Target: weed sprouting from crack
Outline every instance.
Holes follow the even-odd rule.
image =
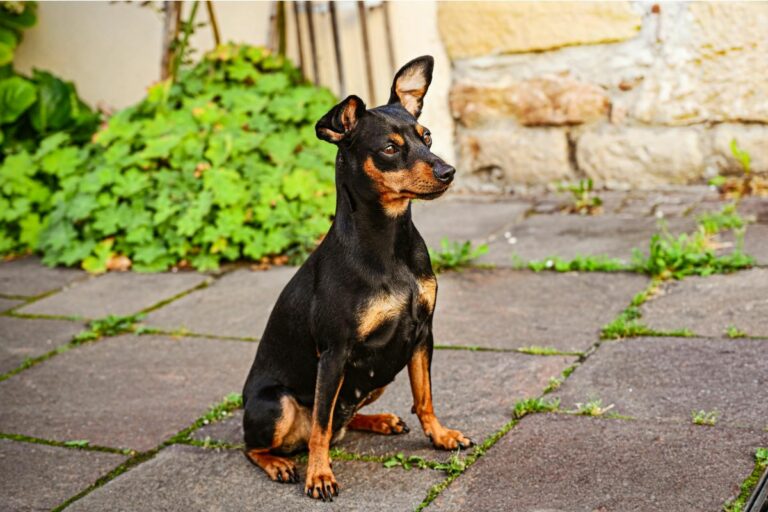
[[[51,440],[16,434],[0,433],[0,439],[6,439],[21,442],[67,448],[109,453],[132,456],[136,454],[135,450],[128,449],[124,449],[95,445],[91,445],[88,440],[81,440],[59,441]]]
[[[521,347],[513,350],[520,353],[531,355],[546,356],[564,355],[565,356],[582,356],[583,352],[571,351],[564,351],[551,347],[531,345],[532,346]]]
[[[692,423],[696,425],[709,426],[713,426],[716,424],[719,414],[716,410],[708,411],[701,410],[697,411],[693,410],[691,414]]]
[[[631,271],[632,267],[622,260],[599,255],[595,256],[586,256],[578,255],[570,260],[562,259],[556,256],[552,256],[541,260],[534,260],[525,262],[513,256],[516,268],[527,268],[535,272],[549,271],[562,272],[571,272],[575,271],[586,272],[614,272]]]
[[[593,399],[583,403],[575,403],[576,409],[568,412],[572,414],[588,416],[602,416],[613,408],[615,404],[611,404],[603,407],[601,399]]]
[[[111,315],[89,322],[87,329],[77,334],[73,339],[73,343],[81,343],[96,340],[106,336],[115,336],[120,334],[133,332],[137,329],[136,324],[146,316],[142,313],[138,314],[125,316]]]
[[[743,509],[755,487],[758,483],[762,474],[768,467],[768,448],[762,447],[756,449],[754,456],[755,461],[753,470],[749,476],[741,483],[739,495],[735,498],[726,502],[723,506],[723,512],[742,512]]]
[[[731,325],[727,328],[726,333],[727,337],[732,339],[743,338],[749,337],[745,331],[741,330],[736,327]]]
[[[539,397],[537,398],[530,398],[518,400],[513,407],[513,419],[520,419],[528,414],[542,412],[553,412],[559,410],[560,403],[560,399],[547,399]]]
[[[437,250],[429,248],[429,252],[434,272],[438,273],[451,270],[458,270],[468,267],[473,266],[473,261],[480,256],[488,252],[488,247],[485,243],[474,248],[470,241],[461,242],[453,241],[443,238],[441,241],[441,249]]]

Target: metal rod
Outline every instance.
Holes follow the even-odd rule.
[[[382,1],[383,16],[384,14],[385,33],[388,55],[388,59],[390,67],[390,74],[394,74],[396,70],[396,59],[392,35],[391,23],[389,9],[390,1]]]
[[[370,49],[366,14],[366,9],[364,1],[358,0],[357,4],[362,34],[365,63],[369,98],[368,99],[371,104],[375,103],[374,85]]]
[[[307,7],[307,17],[309,32],[309,36],[312,62],[313,76],[313,81],[315,85],[319,84],[318,62],[317,57],[317,49],[314,26],[314,17],[312,3],[310,0]]]
[[[346,87],[344,74],[343,61],[341,53],[340,39],[339,35],[337,15],[335,6],[335,2],[332,0],[327,3],[329,3],[329,7],[332,29],[334,48],[339,85],[339,93],[341,97],[346,97]]]
[[[220,35],[218,24],[214,11],[213,2],[210,0],[206,0],[206,5],[207,11],[213,34],[215,44],[217,47],[221,44],[221,40]]]
[[[292,3],[294,15],[295,22],[295,26],[299,59],[299,66],[301,71],[304,76],[306,76],[306,73],[304,61],[302,33],[301,25],[300,20],[300,2],[294,1]]]
[[[285,55],[287,46],[286,25],[286,16],[285,1],[281,0],[277,2],[277,24],[278,46],[277,50],[279,55]]]

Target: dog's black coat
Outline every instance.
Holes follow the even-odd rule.
[[[336,214],[328,234],[285,287],[272,311],[243,391],[246,450],[268,450],[272,453],[282,453],[306,446],[308,439],[290,446],[275,446],[275,429],[283,414],[283,397],[292,397],[300,407],[312,412],[312,429],[330,427],[334,435],[344,428],[369,395],[393,381],[418,350],[423,350],[429,363],[433,349],[432,314],[435,300],[424,302],[419,282],[434,281],[427,246],[412,222],[409,198],[431,198],[439,196],[449,185],[455,170],[430,151],[430,134],[416,122],[422,100],[431,79],[432,57],[421,57],[406,65],[397,75],[389,104],[369,110],[355,95],[345,99],[317,123],[318,137],[338,145],[336,164]],[[370,328],[361,339],[361,315],[376,297],[397,297],[395,313],[385,307],[383,315],[371,313]],[[398,78],[427,81],[421,92],[403,100],[403,92],[397,90]],[[396,175],[398,187],[403,186],[400,196],[382,193],[382,183]]]

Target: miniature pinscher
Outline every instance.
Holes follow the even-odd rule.
[[[432,321],[438,287],[427,248],[411,219],[411,199],[434,199],[446,192],[456,170],[431,152],[431,132],[417,122],[432,76],[433,58],[425,55],[408,63],[395,76],[388,104],[368,110],[359,96],[349,96],[316,122],[316,136],[336,145],[336,214],[328,234],[284,288],[270,316],[243,391],[245,455],[277,482],[299,482],[294,462],[284,456],[305,447],[309,452],[305,491],[308,496],[326,501],[337,495],[339,488],[332,471],[329,450],[331,442],[340,438],[347,428],[391,435],[408,433],[408,426],[395,414],[359,415],[358,410],[376,400],[406,365],[413,395],[413,408],[426,435],[436,448],[450,450],[473,445],[460,431],[444,428],[433,411],[430,371],[433,348]]]

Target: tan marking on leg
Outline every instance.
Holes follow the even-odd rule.
[[[384,392],[387,386],[383,386],[372,391],[367,396],[361,403],[358,407],[358,411],[361,408],[371,404],[380,398]]]
[[[299,405],[295,398],[285,395],[281,399],[282,414],[276,423],[273,441],[272,449],[279,449],[286,452],[291,452],[300,447],[307,444],[311,431],[311,416],[309,410],[305,407]]]
[[[401,418],[391,413],[382,413],[369,415],[355,414],[347,426],[351,430],[367,431],[386,435],[397,434],[408,432],[408,428]]]
[[[329,449],[332,436],[333,422],[333,411],[344,380],[342,376],[330,406],[330,411],[328,421],[328,425],[324,428],[319,425],[317,415],[317,408],[313,410],[311,430],[309,441],[309,456],[305,486],[305,493],[314,498],[318,499],[323,498],[323,490],[330,489],[329,493],[334,495],[338,493],[339,486],[331,469],[330,464]]]
[[[413,411],[417,414],[425,434],[431,439],[434,446],[438,448],[452,450],[460,446],[467,447],[471,446],[472,442],[460,432],[443,427],[434,414],[432,399],[428,357],[425,349],[418,349],[413,355],[408,365],[409,374],[414,402]]]
[[[401,294],[384,294],[375,296],[369,300],[365,306],[360,311],[358,315],[358,327],[357,331],[359,340],[363,340],[378,327],[385,322],[395,317],[401,313],[406,305],[408,298],[407,294],[399,293]]]
[[[258,466],[274,481],[285,483],[293,483],[298,482],[298,474],[293,461],[287,458],[270,454],[267,449],[254,449],[246,452],[246,457],[254,464]]]
[[[432,313],[434,309],[436,299],[437,287],[437,282],[435,276],[421,277],[417,281],[419,289],[419,301],[426,306],[429,313]]]

